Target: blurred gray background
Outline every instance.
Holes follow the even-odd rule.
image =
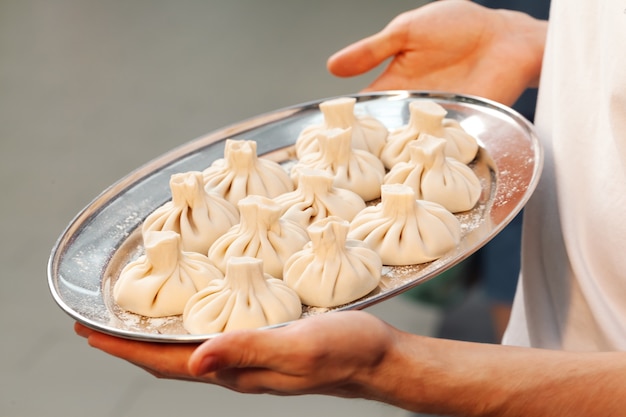
[[[235,394],[214,386],[159,380],[119,360],[92,349],[72,332],[73,321],[55,305],[47,287],[46,263],[54,242],[73,216],[105,188],[134,169],[174,147],[209,132],[250,117],[301,102],[355,92],[369,83],[375,73],[353,79],[337,79],[326,72],[325,61],[330,54],[350,43],[381,29],[393,17],[424,2],[350,0],[286,1],[196,0],[158,1],[0,0],[0,100],[1,262],[3,275],[0,290],[0,417],[63,416],[169,416],[173,415],[284,416],[405,416],[404,411],[369,401],[316,397],[281,398]],[[440,320],[438,310],[399,297],[372,308],[372,312],[403,329],[429,335]]]

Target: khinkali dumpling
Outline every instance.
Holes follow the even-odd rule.
[[[381,203],[367,207],[356,216],[351,223],[348,238],[362,240],[377,252],[380,256],[384,265],[405,265],[425,263],[437,259],[460,243],[461,233],[461,226],[459,221],[454,215],[437,203],[416,199],[414,191],[409,186],[401,184],[382,185],[382,196]]]
[[[291,256],[285,265],[283,280],[297,292],[303,304],[319,307],[335,307],[359,299],[376,288],[380,281],[382,268],[382,262],[378,254],[363,242],[347,238],[349,222],[334,216],[326,218],[314,223],[307,229],[311,240],[303,249]]]
[[[443,137],[447,140],[445,150],[446,156],[454,158],[468,165],[476,156],[479,149],[479,144],[476,138],[470,134],[466,132],[458,121],[453,119],[444,118],[442,122],[445,133]]]
[[[206,255],[193,252],[181,251],[180,235],[172,231],[149,231],[144,236],[145,254],[141,256],[124,267],[114,287],[113,293],[114,299],[121,308],[134,313],[150,317],[161,317],[182,314],[186,303],[192,295],[209,284],[213,279],[223,279],[223,273],[210,263]]]
[[[446,156],[454,157],[464,163],[470,163],[475,157],[478,150],[478,143],[474,137],[463,130],[459,123],[451,119],[444,118],[447,112],[442,106],[431,100],[417,100],[409,103],[409,119],[408,124],[390,133],[380,156],[386,168],[391,169],[397,162],[405,162],[409,160],[409,152],[407,146],[410,142],[417,140],[420,133],[427,133],[434,136],[446,139]]]
[[[335,186],[351,190],[359,195],[363,200],[368,201],[380,197],[380,189],[385,173],[385,169],[382,163],[377,157],[370,153],[362,150],[352,149],[351,144],[351,128],[345,129],[333,129],[318,135],[319,151],[304,155],[292,168],[291,177],[297,185],[301,168],[317,169],[329,172],[333,177]]]
[[[421,134],[419,140],[409,144],[410,161],[398,163],[385,175],[384,184],[397,183],[402,183],[410,186],[415,192],[416,198],[435,202],[440,204],[448,210],[454,213],[469,210],[475,206],[481,194],[481,184],[479,179],[470,167],[455,159],[445,156],[446,140],[426,134]]]
[[[204,180],[207,191],[216,191],[233,204],[237,204],[239,200],[249,195],[260,195],[271,198],[294,189],[294,184],[285,170],[277,162],[257,157],[257,145],[255,141],[227,139],[225,145],[224,158],[216,160],[208,168],[203,171]]]
[[[225,271],[228,259],[235,256],[249,256],[262,259],[265,272],[277,278],[282,278],[284,263],[293,253],[301,249],[309,240],[305,227],[292,220],[281,218],[282,208],[279,204],[268,198],[256,195],[251,195],[241,200],[238,205],[240,213],[240,222],[215,241],[209,250],[208,257],[220,270]]]
[[[312,152],[316,152],[320,149],[317,140],[317,135],[328,131],[335,128],[345,129],[351,126],[352,130],[352,140],[351,147],[367,151],[377,156],[379,156],[384,145],[388,134],[388,130],[382,123],[372,116],[368,115],[355,115],[355,108],[356,99],[351,97],[342,97],[322,102],[319,106],[324,118],[323,123],[306,127],[300,134],[297,139],[295,145],[296,154],[298,158]]]
[[[285,210],[283,217],[297,221],[305,227],[316,221],[329,216],[336,216],[349,221],[367,205],[359,195],[352,191],[334,186],[331,174],[325,171],[303,168],[300,172],[298,184],[296,190],[281,195],[273,199]]]
[[[283,323],[295,320],[301,316],[302,308],[300,300],[295,291],[290,288],[281,280],[264,273],[261,260],[249,257],[234,257],[229,259],[224,279],[214,281],[190,298],[186,305],[183,315],[183,326],[190,334],[208,334],[240,329],[256,328]]]
[[[239,216],[238,209],[219,194],[205,191],[202,173],[198,171],[173,174],[170,179],[170,187],[172,200],[159,207],[145,219],[142,228],[142,234],[152,231],[170,230],[179,233],[181,237],[182,250],[206,254],[212,243],[220,236],[238,222]]]

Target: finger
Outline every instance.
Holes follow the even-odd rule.
[[[227,368],[239,368],[270,367],[274,360],[268,357],[267,353],[271,352],[274,357],[278,356],[281,349],[280,329],[274,330],[248,330],[227,332],[202,344],[191,356],[189,362],[189,371],[196,376]]]
[[[314,376],[308,376],[290,375],[262,368],[231,368],[218,371],[207,376],[211,383],[225,387],[238,392],[255,394],[292,395],[319,394],[332,393],[332,395],[349,396],[355,396],[356,392],[344,393],[341,389],[341,385],[336,382]]]
[[[78,322],[75,322],[74,326],[74,330],[77,335],[82,337],[87,338],[95,331]]]
[[[334,75],[341,77],[348,77],[362,74],[376,67],[389,58],[402,51],[404,41],[404,37],[400,35],[398,31],[392,28],[396,26],[390,26],[382,31],[369,37],[356,42],[337,52],[330,57],[327,62],[327,69]]]
[[[327,314],[310,317],[296,321],[286,326],[272,329],[230,331],[205,342],[192,354],[189,364],[189,368],[192,374],[200,375],[226,368],[266,368],[293,375],[307,373],[314,364],[318,354],[327,350],[328,346],[324,344],[325,337],[331,339],[344,330],[345,322],[352,316],[347,312],[340,314]]]
[[[305,393],[303,385],[301,381],[294,377],[284,375],[270,370],[259,368],[230,368],[215,372],[210,377],[213,383],[238,392],[254,394],[292,395]]]
[[[136,365],[148,370],[155,375],[163,377],[184,377],[188,372],[187,363],[190,356],[198,344],[171,344],[155,343],[138,341],[116,337],[97,332],[93,332],[88,339],[89,344],[93,347],[112,355],[128,361]]]
[[[361,90],[361,92],[369,92],[382,91],[412,89],[417,90],[422,89],[418,82],[410,78],[402,77],[395,73],[391,69],[387,68],[366,87]]]
[[[379,342],[380,333],[386,331],[386,325],[373,319],[368,313],[353,311],[352,312],[330,313],[309,317],[296,321],[286,326],[272,329],[232,331],[223,334],[202,344],[190,357],[189,368],[192,374],[199,375],[229,368],[266,368],[289,375],[304,375],[316,371],[321,362],[327,363],[330,359],[329,353],[343,362],[353,357],[349,342],[342,347],[330,348],[334,344],[345,340],[345,334],[354,329],[354,323],[359,322],[381,327],[368,343],[372,346]]]

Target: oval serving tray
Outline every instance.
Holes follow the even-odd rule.
[[[169,178],[174,173],[206,169],[215,159],[222,158],[226,139],[256,140],[258,154],[288,166],[296,156],[292,146],[303,128],[323,121],[318,105],[327,98],[261,115],[203,136],[171,151],[139,168],[105,190],[76,216],[57,240],[48,262],[48,283],[54,299],[61,308],[74,319],[99,331],[131,339],[161,342],[199,342],[216,335],[190,335],[183,329],[181,317],[148,318],[123,311],[112,301],[111,289],[123,266],[143,253],[140,229],[142,222],[150,213],[170,199]],[[361,299],[332,310],[362,309],[397,295],[438,275],[470,256],[498,233],[519,213],[536,187],[542,167],[543,155],[532,125],[519,114],[507,107],[481,98],[444,93],[408,91],[391,91],[386,92],[351,95],[357,98],[355,113],[373,115],[392,130],[408,123],[408,103],[415,100],[434,100],[448,111],[447,118],[456,119],[466,131],[478,138],[481,147],[475,161],[470,164],[481,180],[483,190],[481,198],[474,209],[457,215],[462,224],[463,234],[460,245],[439,259],[430,263],[400,267],[384,267],[380,286]],[[325,312],[329,309],[303,307],[303,317]]]

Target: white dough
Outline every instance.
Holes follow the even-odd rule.
[[[152,231],[174,231],[181,235],[182,250],[206,254],[209,248],[216,239],[238,222],[239,214],[236,206],[226,200],[219,194],[205,191],[202,173],[197,171],[171,175],[170,179],[171,201],[158,208],[145,219],[142,226],[142,234]]]
[[[447,157],[455,158],[456,159],[463,163],[468,164],[475,158],[479,149],[479,145],[477,139],[473,136],[465,131],[459,122],[453,119],[444,118],[442,122],[444,129],[444,133],[443,137],[447,140],[446,142],[445,153]]]
[[[319,151],[304,155],[292,168],[291,176],[295,184],[298,184],[300,171],[304,168],[317,169],[328,172],[333,176],[335,186],[351,190],[359,195],[363,200],[368,201],[380,198],[380,189],[385,173],[385,169],[382,163],[377,157],[366,151],[351,148],[351,128],[346,129],[333,129],[318,135]]]
[[[249,195],[260,195],[271,198],[294,189],[294,184],[284,169],[277,163],[268,159],[258,158],[257,153],[257,146],[256,141],[227,139],[225,145],[224,158],[216,160],[208,168],[203,171],[204,180],[207,191],[214,191],[220,194],[226,199],[235,205],[243,198]]]
[[[338,217],[331,216],[314,223],[307,229],[311,240],[303,249],[290,257],[285,265],[283,280],[298,293],[303,304],[319,307],[333,307],[348,303],[363,297],[377,287],[381,277],[382,261],[376,252],[370,248],[363,242],[347,238],[349,223]]]
[[[458,245],[461,238],[461,226],[459,221],[453,214],[437,203],[416,199],[414,191],[408,185],[400,184],[382,185],[382,196],[381,203],[366,208],[357,215],[351,223],[348,238],[364,241],[380,255],[384,265],[405,265],[425,263],[437,259]]]
[[[333,177],[329,172],[312,169],[302,168],[300,172],[297,190],[280,195],[273,200],[284,208],[283,218],[287,218],[298,222],[305,227],[318,220],[331,216],[337,216],[348,221],[352,220],[357,213],[367,206],[363,199],[353,191],[333,186]]]
[[[249,256],[263,260],[264,271],[277,278],[282,278],[284,263],[293,253],[301,249],[309,240],[306,229],[296,222],[288,219],[281,218],[282,208],[279,204],[268,198],[256,195],[251,195],[241,200],[238,206],[240,213],[240,222],[215,241],[208,253],[209,259],[219,268],[225,272],[228,259],[232,257]]]
[[[185,252],[181,250],[180,235],[172,231],[151,231],[144,235],[145,254],[124,267],[114,287],[113,295],[116,302],[121,308],[134,313],[150,317],[161,317],[182,314],[186,303],[191,296],[214,280],[223,278],[222,272],[212,265],[205,255],[193,252]]]
[[[478,142],[474,137],[463,130],[459,123],[454,120],[445,118],[447,112],[442,106],[431,100],[417,100],[409,103],[409,120],[408,124],[390,133],[380,156],[386,168],[390,169],[399,162],[407,162],[410,157],[407,145],[413,141],[418,140],[418,136],[423,133],[446,139],[446,156],[455,158],[466,164],[474,159],[478,150]]]
[[[210,334],[232,330],[256,328],[283,323],[295,320],[301,316],[302,308],[301,302],[297,294],[282,281],[264,273],[261,260],[249,257],[234,257],[229,259],[226,274],[223,280],[214,281],[189,299],[183,314],[183,326],[190,334]]]
[[[305,155],[319,150],[319,145],[317,141],[317,134],[336,128],[347,129],[349,126],[352,130],[352,139],[351,146],[356,149],[366,150],[374,155],[379,156],[388,135],[388,130],[382,123],[372,116],[355,114],[356,99],[351,97],[341,97],[322,102],[319,106],[324,118],[323,123],[306,127],[300,134],[295,144],[296,156],[300,158]]]
[[[450,211],[455,213],[472,209],[479,199],[482,189],[479,179],[470,167],[455,159],[445,156],[446,140],[426,134],[421,134],[418,140],[408,144],[410,156],[409,162],[399,162],[387,173],[384,180],[385,184],[401,183],[410,186],[415,192],[416,198],[435,202],[440,204]]]

